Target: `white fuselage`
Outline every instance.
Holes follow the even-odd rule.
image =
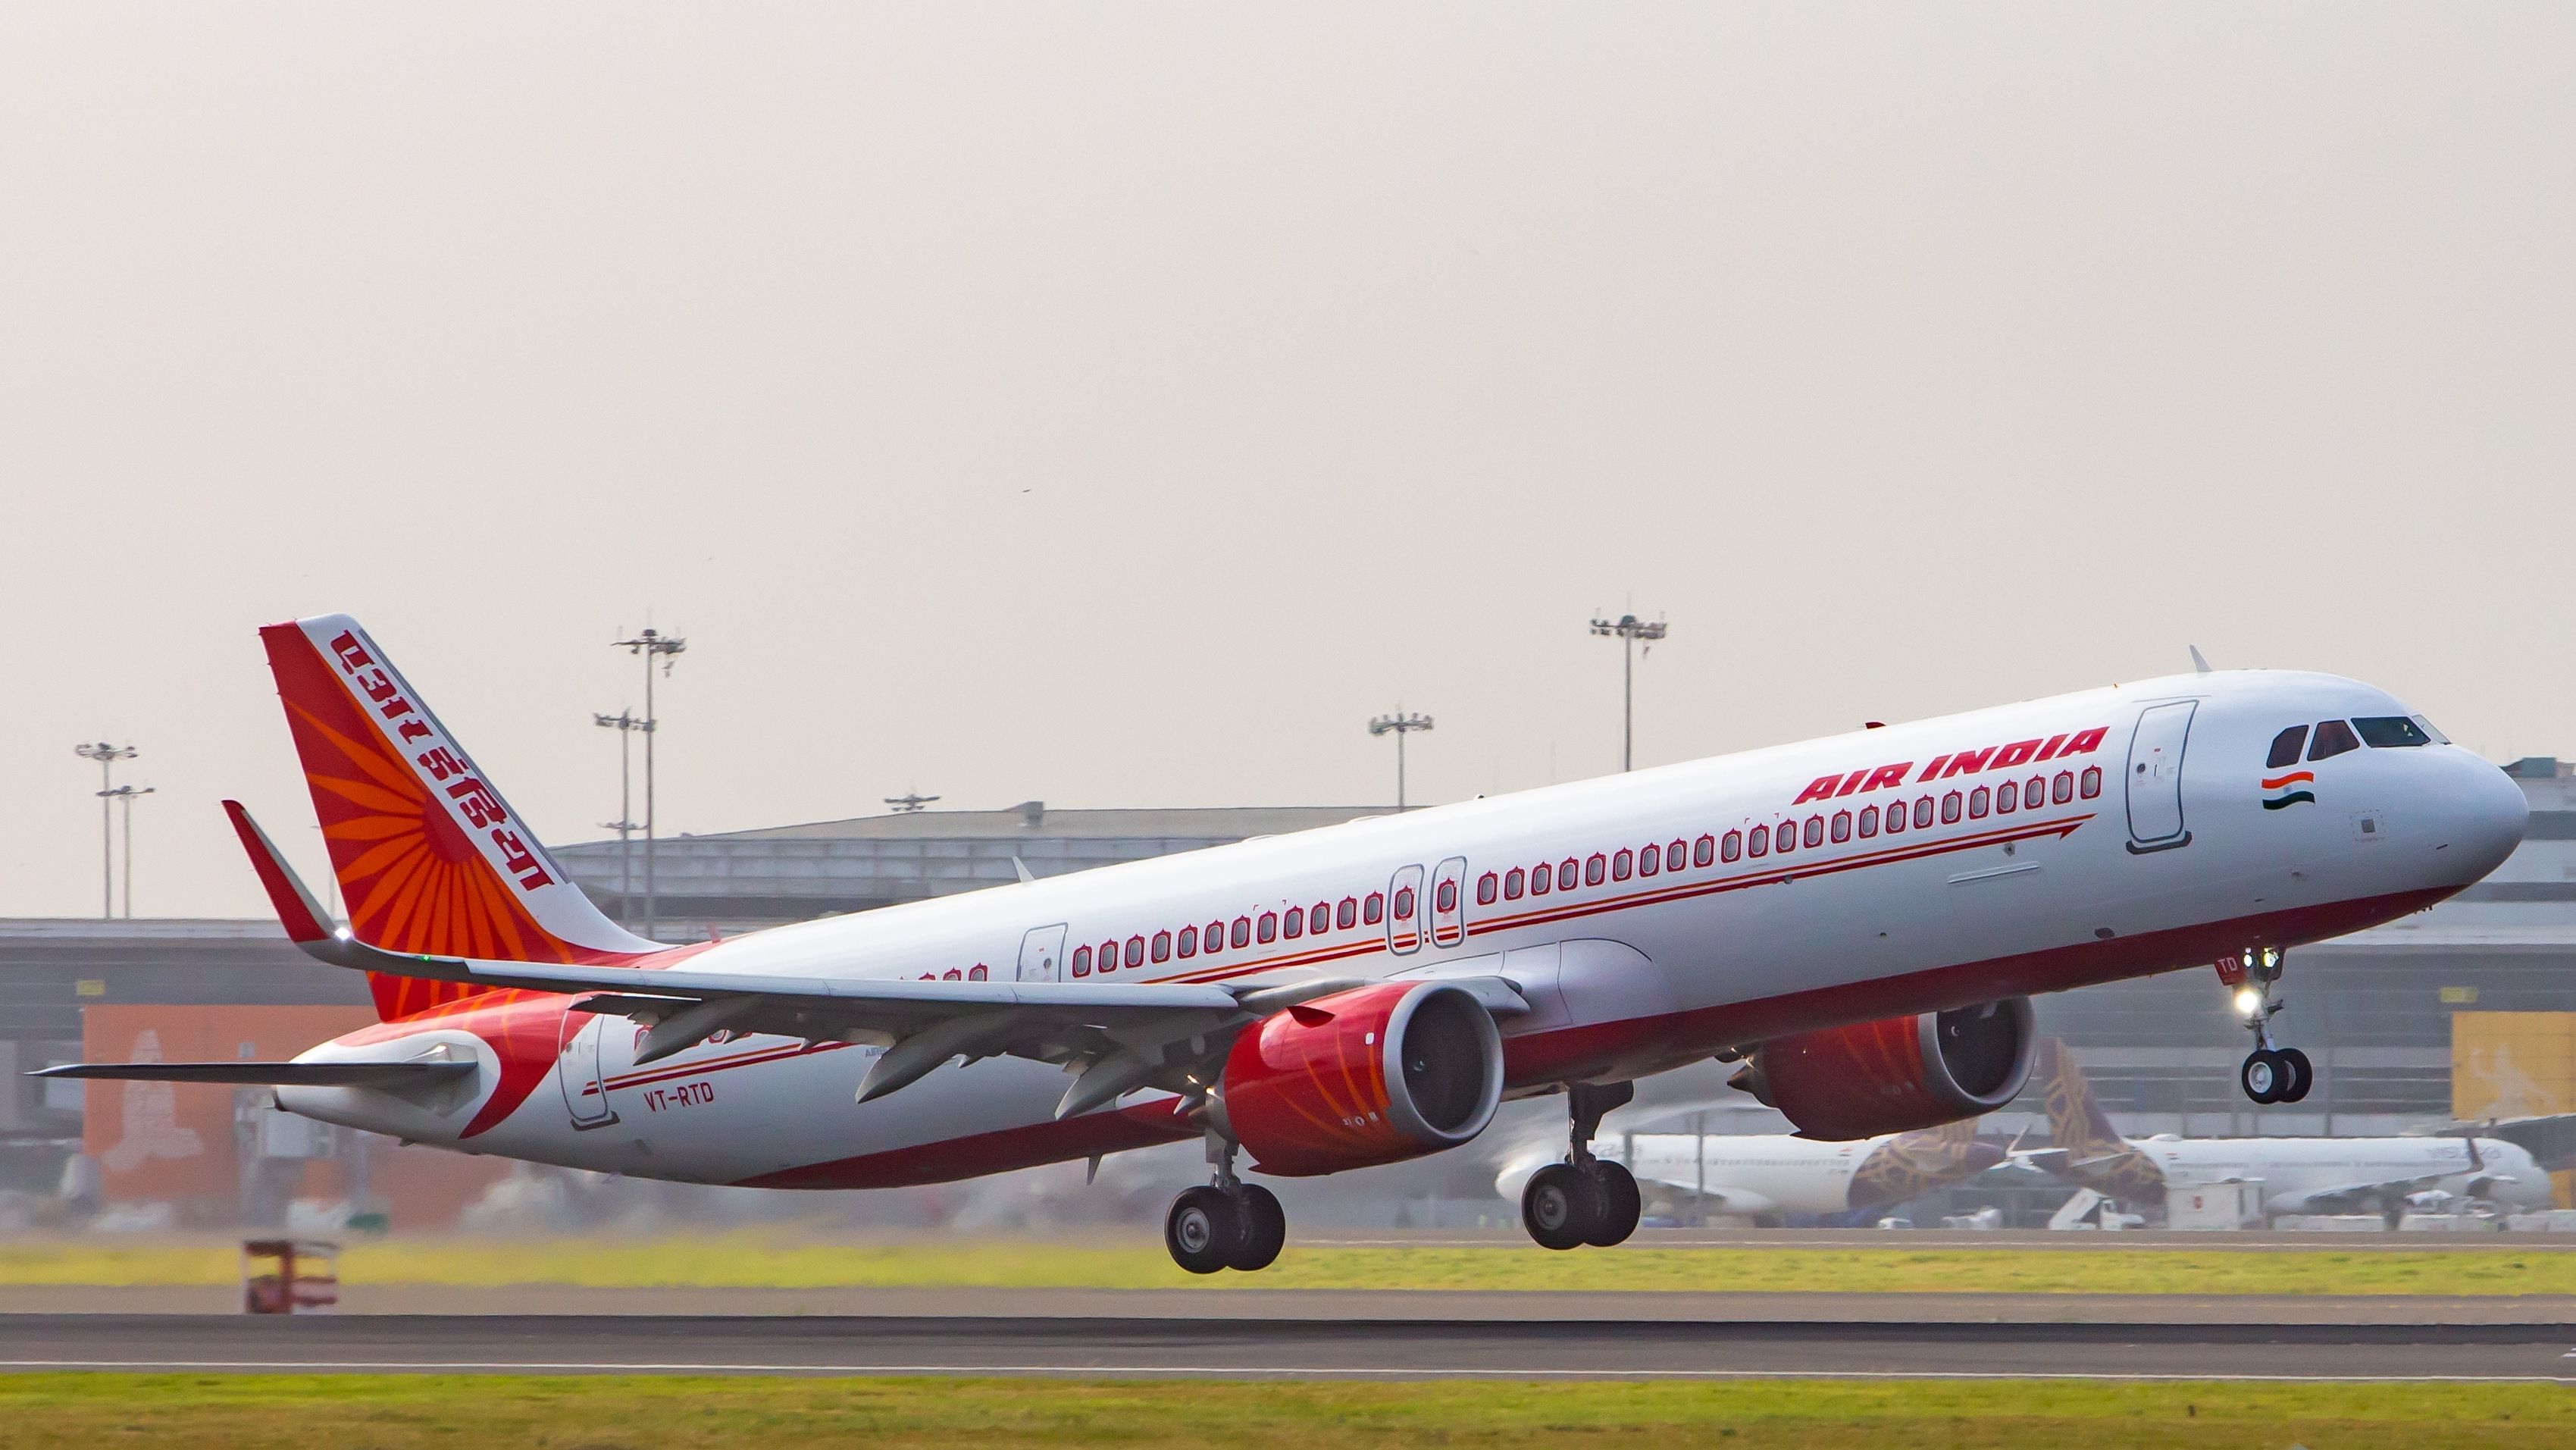
[[[1174,981],[1505,974],[1534,1008],[1504,1023],[1508,1091],[1632,1078],[1784,1033],[2199,965],[2244,946],[2315,941],[2419,909],[2491,871],[2521,839],[2523,796],[2496,768],[2451,745],[2361,749],[2309,766],[2311,801],[2265,809],[2266,746],[2285,725],[2408,711],[2371,686],[2313,673],[2236,672],[2174,677],[1385,817],[749,934],[691,955],[692,972],[851,979],[1053,975],[1059,980]],[[1160,1092],[1058,1123],[1059,1069],[1007,1056],[949,1067],[866,1105],[852,1096],[878,1049],[774,1037],[716,1038],[638,1071],[634,1023],[573,1014],[566,1042],[526,1043],[452,1015],[385,1025],[312,1050],[306,1060],[407,1057],[439,1044],[491,1066],[472,1101],[422,1104],[359,1088],[281,1088],[288,1110],[408,1138],[569,1166],[688,1181],[826,1187],[936,1181],[1195,1135]],[[1756,854],[1751,840],[1786,824],[1797,844]],[[1823,1163],[1857,1148],[1802,1144]]]
[[[1657,1133],[1598,1139],[1589,1146],[1595,1156],[1625,1164],[1639,1180],[1694,1199],[1704,1208],[1728,1215],[1837,1214],[1862,1206],[1852,1202],[1852,1185],[1861,1165],[1898,1136],[1892,1134],[1845,1142],[1817,1141],[1784,1134],[1693,1135]],[[1528,1152],[1496,1177],[1497,1194],[1516,1202],[1529,1177],[1540,1168],[1565,1156],[1560,1150]]]
[[[2417,1192],[2439,1190],[2460,1199],[2485,1199],[2514,1208],[2547,1208],[2553,1195],[2550,1178],[2527,1151],[2507,1141],[2438,1136],[2359,1138],[2184,1138],[2161,1136],[2132,1144],[2157,1166],[2169,1188],[2192,1188],[2232,1182],[2259,1182],[2267,1215],[2350,1211],[2385,1207]]]

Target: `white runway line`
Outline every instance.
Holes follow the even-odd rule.
[[[2408,1375],[2246,1373],[2108,1373],[2057,1371],[1828,1371],[1689,1369],[1584,1370],[1559,1368],[1384,1368],[1267,1369],[1172,1365],[702,1363],[672,1362],[378,1361],[65,1359],[57,1360],[0,1360],[0,1371],[84,1370],[171,1373],[211,1371],[436,1373],[443,1372],[1007,1376],[1077,1377],[1094,1375],[1263,1380],[1294,1379],[1649,1380],[2034,1380],[2257,1383],[2525,1383],[2572,1384],[2576,1376],[2523,1374],[2461,1375],[2428,1374]]]

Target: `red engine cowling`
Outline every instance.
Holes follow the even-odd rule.
[[[2000,1109],[2018,1093],[2029,1075],[2035,1048],[2034,1018],[2027,998],[2014,998],[1963,1009],[1886,1019],[1779,1038],[1763,1043],[1734,1081],[1789,1118],[1803,1138],[1841,1141],[1930,1127]]]
[[[1226,1125],[1265,1174],[1306,1176],[1399,1161],[1465,1143],[1487,1126],[1500,1102],[1503,1051],[1493,1017],[1468,991],[1449,983],[1396,981],[1351,989],[1276,1013],[1242,1032],[1231,1048],[1222,1077],[1222,1110]]]

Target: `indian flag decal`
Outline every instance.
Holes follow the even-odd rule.
[[[2267,794],[2262,803],[2265,810],[2281,810],[2302,802],[2314,804],[2316,797],[2312,791],[2303,787],[2314,784],[2313,772],[2298,770],[2277,777],[2261,780],[2261,788]]]

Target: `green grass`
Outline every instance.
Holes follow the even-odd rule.
[[[281,1450],[518,1445],[574,1450],[704,1449],[792,1444],[894,1446],[1277,1446],[1305,1450],[1374,1445],[1545,1446],[1659,1443],[1837,1450],[1898,1445],[1979,1447],[2290,1446],[2514,1447],[2576,1445],[2576,1396],[2549,1385],[2291,1385],[2176,1383],[1750,1381],[1680,1384],[1439,1382],[1398,1384],[920,1379],[132,1375],[34,1374],[0,1380],[12,1450],[88,1450],[121,1443],[175,1450],[257,1446]]]
[[[397,1239],[351,1244],[341,1258],[344,1283],[464,1286],[852,1288],[883,1287],[1392,1289],[2280,1294],[2576,1295],[2576,1253],[2503,1250],[2137,1248],[1654,1247],[1557,1254],[1518,1244],[1427,1247],[1290,1247],[1274,1267],[1256,1276],[1190,1276],[1173,1267],[1158,1243],[1138,1238],[1051,1242],[1022,1238],[855,1243],[748,1232],[690,1238],[493,1240]],[[0,1285],[218,1285],[238,1282],[237,1248],[226,1242],[112,1243],[67,1239],[0,1245]]]

